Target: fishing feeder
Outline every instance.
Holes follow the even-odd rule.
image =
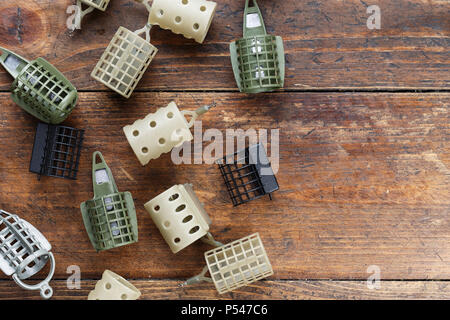
[[[0,47],[1,54],[0,58],[0,62],[13,77],[15,79],[11,87],[12,100],[29,113],[44,122],[54,124],[59,124],[67,118],[74,108],[78,99],[77,89],[52,65],[42,58],[38,58],[30,62],[16,54],[6,49]]]
[[[256,0],[253,0],[253,6],[249,7],[249,0],[246,0],[244,16],[244,37],[230,44],[230,51],[233,70],[237,84],[241,92],[250,93],[269,92],[283,87],[285,75],[285,59],[283,41],[281,37],[267,34],[261,12],[257,4]]]
[[[235,206],[254,200],[268,194],[271,200],[271,193],[279,189],[279,186],[269,161],[265,150],[263,144],[256,144],[220,159],[216,161],[223,177],[229,194],[234,205]]]
[[[77,4],[76,4],[79,9],[80,14],[79,15],[79,16],[75,18],[76,20],[75,27],[79,29],[81,28],[81,22],[85,15],[86,15],[96,9],[103,11],[105,11],[110,1],[111,0],[77,0]],[[88,6],[84,11],[82,7],[82,5],[86,5]]]
[[[180,34],[189,39],[193,39],[199,43],[203,43],[212,22],[215,12],[217,4],[213,1],[199,0],[153,0],[149,18],[149,23],[153,25],[159,25],[161,28],[171,30],[173,33]]]
[[[84,130],[58,125],[51,125],[43,123],[39,123],[36,130],[32,155],[30,163],[30,171],[39,175],[64,178],[67,179],[76,179],[78,170],[80,156],[84,135]]]
[[[232,291],[267,277],[273,275],[273,270],[261,240],[259,232],[208,251],[204,254],[207,265],[200,274],[187,280],[183,285],[189,285],[202,282],[213,282],[219,294],[221,294]],[[209,271],[210,277],[204,275]]]
[[[176,185],[167,190],[145,204],[145,208],[160,231],[173,253],[177,253],[191,244],[200,239],[205,242],[216,246],[221,244],[215,241],[209,232],[209,227],[212,222],[205,210],[203,205],[199,200],[195,194],[191,184],[186,184],[182,185]]]
[[[109,270],[104,270],[102,277],[96,284],[94,290],[90,291],[88,296],[88,300],[137,300],[141,296],[141,292],[134,286],[129,282],[119,275]]]
[[[137,219],[133,199],[130,192],[118,192],[117,186],[110,170],[100,152],[96,151],[93,155],[93,167],[92,172],[93,180],[94,198],[81,204],[81,211],[86,230],[93,247],[98,251],[106,250],[131,244],[138,241],[138,234]]]
[[[95,67],[91,74],[93,78],[124,97],[129,98],[148,67],[158,51],[158,49],[150,43],[150,33],[151,25],[147,24],[144,28],[133,32],[121,26],[116,33]],[[146,39],[143,39],[140,34],[146,33]]]
[[[123,130],[129,143],[140,162],[143,166],[153,159],[157,159],[161,154],[170,152],[174,147],[178,147],[187,141],[191,141],[193,137],[189,129],[193,126],[195,121],[198,117],[206,112],[216,104],[201,107],[194,111],[180,111],[175,102],[170,102],[167,106],[159,109],[154,113],[148,114],[144,119],[140,119],[136,121],[131,125],[124,126]],[[186,115],[191,117],[189,122],[186,120]]]
[[[52,247],[45,237],[36,228],[26,221],[13,214],[0,210],[0,268],[6,275],[11,276],[16,283],[25,290],[40,290],[41,298],[48,299],[53,295],[53,289],[49,286],[49,282],[53,276],[55,269],[55,260],[53,255],[50,251]],[[23,281],[40,272],[46,265],[50,261],[50,269],[46,278],[37,284],[30,285]]]

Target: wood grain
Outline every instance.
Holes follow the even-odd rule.
[[[23,217],[38,227],[53,244],[57,262],[56,278],[64,276],[67,266],[75,264],[80,266],[84,276],[92,279],[100,276],[104,269],[111,268],[125,277],[140,278],[186,278],[199,272],[204,264],[203,253],[209,246],[196,243],[176,255],[172,254],[143,207],[144,203],[175,184],[190,182],[213,220],[211,231],[219,241],[226,243],[255,232],[260,232],[275,271],[274,279],[366,279],[368,265],[379,265],[382,271],[382,279],[450,279],[449,219],[450,206],[449,187],[449,94],[382,94],[358,93],[350,94],[282,93],[253,96],[229,93],[136,93],[128,102],[111,93],[82,93],[79,104],[66,124],[86,129],[85,148],[82,154],[78,179],[74,181],[45,177],[40,182],[28,169],[36,121],[13,103],[7,94],[0,95],[3,111],[0,115],[2,150],[0,154],[0,179],[3,183],[0,207]],[[120,129],[171,101],[175,100],[181,109],[190,109],[214,101],[218,106],[202,118],[203,130],[214,127],[224,133],[226,129],[280,129],[280,161],[277,176],[280,186],[272,202],[267,197],[234,209],[216,165],[172,165],[169,153],[142,168]],[[132,192],[137,209],[139,224],[139,243],[97,254],[92,248],[84,229],[79,208],[80,203],[92,197],[91,156],[94,150],[100,150],[111,168],[120,190]]]
[[[269,34],[283,36],[286,52],[286,86],[281,92],[256,95],[238,94],[227,49],[230,42],[242,36],[243,1],[221,0],[211,28],[203,46],[154,26],[151,42],[160,50],[132,97],[126,101],[89,77],[93,67],[119,26],[135,30],[143,26],[147,17],[144,7],[130,0],[113,0],[106,12],[96,11],[85,17],[82,30],[71,33],[66,27],[68,0],[0,1],[0,44],[31,60],[39,56],[46,58],[65,74],[80,90],[80,102],[65,124],[86,130],[85,148],[82,153],[78,181],[43,177],[40,181],[28,169],[37,121],[12,102],[8,92],[12,79],[0,67],[0,208],[20,215],[41,230],[52,244],[57,266],[53,285],[56,299],[84,299],[104,270],[110,269],[129,279],[142,291],[144,299],[450,299],[450,257],[450,112],[450,39],[449,2],[438,0],[359,1],[291,0],[279,1],[259,0]],[[166,105],[173,99],[183,111],[216,101],[217,107],[203,117],[201,133],[210,128],[218,129],[225,137],[230,129],[279,129],[279,169],[277,175],[280,188],[271,202],[267,197],[233,208],[217,166],[210,163],[173,165],[169,153],[142,168],[124,137],[122,127]],[[275,272],[272,278],[220,297],[210,284],[179,288],[178,283],[202,270],[207,244],[195,243],[174,256],[142,205],[173,185],[191,182],[213,221],[211,231],[219,241],[226,243],[255,232],[260,233]],[[81,217],[79,204],[92,197],[91,154],[100,149],[111,168],[120,191],[132,191],[139,220],[139,243],[97,254],[90,244]],[[0,274],[0,299],[39,299],[38,293],[20,290],[9,277]],[[67,290],[65,283],[67,266],[80,265],[83,281],[81,290]],[[380,30],[368,30],[366,8],[373,3],[380,6],[383,24]],[[367,268],[372,265],[380,266],[382,283],[380,291],[366,289]],[[269,136],[268,151],[275,144]],[[34,279],[45,277],[44,270]]]
[[[286,90],[359,89],[449,89],[450,75],[450,23],[448,17],[450,5],[447,1],[400,0],[396,1],[378,0],[374,3],[357,0],[336,1],[320,0],[286,0],[282,1],[262,0],[260,2],[268,32],[284,37],[286,53]],[[72,0],[40,0],[19,2],[0,0],[0,45],[13,49],[25,57],[32,59],[42,56],[59,68],[80,90],[107,90],[102,85],[91,78],[90,74],[99,58],[120,25],[136,31],[146,23],[147,13],[143,6],[130,0],[119,0],[111,2],[106,12],[97,11],[85,17],[81,30],[72,33],[67,30],[66,21],[69,16],[66,11]],[[228,47],[230,42],[242,36],[243,1],[224,0],[219,2],[216,15],[209,33],[203,46],[155,26],[152,32],[152,43],[159,48],[159,52],[138,86],[137,90],[237,90],[230,63]],[[366,25],[369,15],[365,12],[370,4],[380,5],[382,17],[381,30],[369,30]],[[0,89],[7,90],[11,81],[10,76],[0,69]]]
[[[226,300],[288,300],[295,299],[316,300],[320,299],[337,300],[356,300],[397,299],[401,300],[450,299],[450,284],[446,281],[381,281],[381,289],[368,289],[365,281],[336,281],[318,280],[274,281],[261,281],[227,294],[219,295],[211,284],[203,284],[187,287],[179,287],[179,281],[173,280],[129,280],[142,292],[140,300],[170,300],[174,299],[191,300],[211,300],[215,299]],[[80,289],[67,289],[66,281],[58,280],[52,282],[54,293],[53,299],[65,299],[82,300],[86,299],[90,291],[94,288],[96,280],[82,281]],[[0,281],[0,296],[9,299],[36,299],[36,292],[31,292],[19,289],[13,282]]]

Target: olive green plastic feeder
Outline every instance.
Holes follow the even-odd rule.
[[[252,93],[268,92],[276,90],[284,86],[285,70],[285,59],[283,41],[281,37],[267,34],[261,12],[255,0],[253,0],[253,6],[249,7],[249,0],[246,0],[244,16],[244,37],[230,44],[230,51],[233,70],[237,84],[241,92]]]
[[[15,79],[11,87],[12,99],[16,103],[26,111],[40,120],[47,123],[54,124],[59,124],[67,118],[76,105],[78,98],[77,90],[55,67],[42,58],[29,62],[20,56],[6,49],[0,47],[1,54],[0,58],[0,62],[5,68]]]
[[[98,251],[102,251],[134,243],[138,241],[138,231],[137,220],[134,203],[130,192],[119,192],[111,171],[107,165],[101,153],[97,151],[93,153],[93,165],[92,174],[93,178],[94,198],[81,204],[81,210],[84,223],[91,242],[94,248]]]

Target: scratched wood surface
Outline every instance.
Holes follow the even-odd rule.
[[[12,79],[0,69],[0,142],[0,208],[18,214],[39,228],[52,244],[57,263],[54,285],[56,298],[84,298],[105,269],[110,269],[133,281],[148,299],[169,298],[281,299],[320,298],[340,299],[403,298],[449,298],[450,260],[450,203],[449,90],[450,74],[448,1],[378,1],[383,17],[381,30],[371,31],[366,28],[366,3],[359,1],[259,1],[270,33],[284,36],[287,55],[287,83],[284,92],[256,95],[239,94],[235,87],[227,50],[228,43],[242,34],[242,5],[235,1],[221,1],[211,30],[203,46],[155,27],[152,33],[152,41],[160,51],[132,97],[126,100],[107,90],[88,76],[119,24],[136,30],[146,22],[144,8],[131,1],[115,0],[105,13],[97,12],[85,17],[82,30],[70,34],[65,28],[67,1],[30,1],[26,3],[0,0],[0,46],[11,48],[28,58],[43,56],[65,73],[80,91],[80,102],[65,124],[86,129],[85,149],[82,154],[78,181],[42,177],[40,182],[28,169],[36,122],[12,102],[7,91]],[[279,169],[277,176],[280,186],[272,201],[264,198],[236,208],[232,206],[216,165],[173,164],[168,154],[141,167],[120,129],[173,100],[183,109],[194,109],[199,105],[217,102],[217,107],[202,118],[203,130],[217,128],[225,135],[227,129],[279,129]],[[197,242],[174,256],[143,207],[144,203],[173,185],[190,181],[213,221],[211,231],[220,242],[228,242],[259,231],[276,273],[269,279],[230,295],[218,296],[210,284],[187,288],[176,287],[184,279],[200,272],[204,264],[203,255],[208,246]],[[101,150],[112,170],[120,190],[133,192],[139,223],[139,243],[97,254],[90,244],[82,222],[79,204],[92,197],[91,155],[94,150]],[[3,273],[0,277],[0,298],[39,298],[16,287]],[[66,270],[69,265],[80,265],[83,281],[80,291],[65,288]],[[378,265],[381,270],[382,290],[368,290],[365,284],[369,265]],[[269,154],[273,144],[268,140]]]

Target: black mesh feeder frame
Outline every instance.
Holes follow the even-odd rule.
[[[236,152],[216,161],[223,177],[229,194],[234,205],[235,206],[254,200],[263,196],[268,195],[272,199],[271,193],[279,189],[279,186],[268,158],[263,144],[257,144]]]
[[[11,94],[13,101],[29,113],[45,123],[58,124],[65,120],[70,114],[75,107],[78,100],[78,94],[76,88],[66,79],[62,73],[44,59],[40,58],[30,62],[16,54],[6,49],[0,47],[0,62],[5,68],[14,78],[11,88]]]
[[[80,156],[84,135],[84,130],[58,125],[51,125],[43,123],[39,123],[36,130],[32,155],[30,163],[30,172],[36,173],[40,176],[44,176],[57,177],[74,180],[77,176]]]
[[[0,209],[0,269],[7,275],[12,277],[15,282],[22,288],[28,290],[40,290],[41,297],[48,300],[52,295],[54,290],[48,285],[53,276],[55,269],[55,260],[51,250],[51,245],[39,230],[26,221],[17,216]],[[28,284],[23,281],[28,279],[38,273],[46,266],[49,261],[50,267],[49,272],[46,278],[37,284]]]
[[[203,282],[213,282],[219,294],[221,294],[232,291],[273,275],[273,270],[270,262],[260,237],[259,232],[224,245],[219,246],[204,253],[206,265],[200,274],[189,279],[180,286],[190,285]],[[211,277],[205,276],[208,271]]]
[[[107,250],[138,242],[138,230],[136,212],[132,196],[130,192],[119,192],[113,176],[101,153],[97,151],[93,155],[93,163],[92,174],[94,194],[94,198],[81,204],[81,210],[84,223],[91,242],[94,248],[98,251]]]
[[[254,6],[249,6],[249,0],[246,0],[244,16],[244,34],[242,38],[230,44],[230,51],[233,70],[237,84],[241,92],[252,93],[268,92],[276,90],[284,86],[285,71],[285,58],[283,41],[281,37],[267,34],[261,12],[255,0],[252,0]]]

